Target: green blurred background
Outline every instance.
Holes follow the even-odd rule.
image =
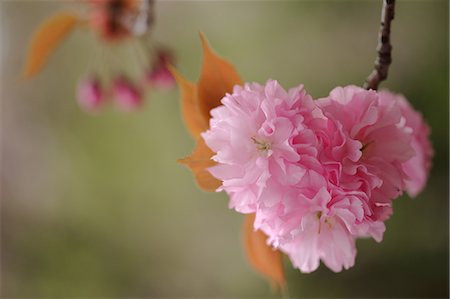
[[[78,7],[73,2],[1,1],[1,159],[1,294],[3,298],[28,297],[262,297],[275,296],[265,281],[248,266],[242,249],[240,232],[243,216],[228,209],[226,194],[208,194],[197,189],[190,172],[176,163],[176,159],[190,153],[194,144],[183,127],[179,112],[178,91],[151,92],[142,110],[126,114],[109,107],[97,116],[90,116],[79,109],[74,97],[77,81],[86,70],[91,50],[98,45],[86,31],[79,31],[72,35],[51,59],[46,69],[34,81],[22,82],[19,78],[27,44],[33,30],[45,17],[62,8]],[[449,88],[448,59],[448,1],[419,1],[399,1],[392,33],[394,61],[387,80],[382,86],[404,94],[430,123],[435,151],[434,166],[426,189],[417,199],[401,198],[394,202],[394,216],[388,221],[384,241],[378,244],[372,240],[359,240],[356,266],[337,275],[323,266],[312,274],[301,274],[285,260],[291,297],[448,297],[448,214],[448,92]],[[314,97],[323,97],[336,85],[361,84],[372,69],[382,1],[161,1],[156,3],[156,25],[153,38],[175,49],[179,68],[191,80],[197,80],[201,58],[198,31],[204,31],[214,48],[233,63],[247,81],[263,82],[270,78],[278,79],[286,89],[303,82]],[[131,65],[136,62],[134,57],[119,55],[116,60]]]

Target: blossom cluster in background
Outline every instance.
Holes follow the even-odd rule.
[[[317,269],[321,259],[327,267],[336,272],[354,266],[356,253],[355,240],[360,237],[371,237],[380,243],[385,230],[385,222],[392,213],[392,201],[405,191],[414,197],[424,188],[430,167],[433,152],[429,139],[429,129],[419,113],[415,111],[403,96],[386,91],[373,91],[354,86],[337,87],[325,98],[313,100],[302,85],[286,91],[275,80],[270,80],[264,85],[254,83],[234,87],[233,93],[225,96],[221,101],[222,105],[211,110],[210,129],[201,135],[208,146],[215,154],[212,159],[218,164],[208,169],[213,176],[223,182],[218,191],[225,190],[230,197],[230,207],[241,213],[255,213],[254,228],[262,230],[268,237],[268,242],[288,255],[295,267],[306,273]]]
[[[146,87],[167,89],[174,86],[175,81],[166,67],[168,63],[174,64],[174,57],[172,51],[162,47],[150,52],[149,46],[141,39],[145,34],[149,34],[153,21],[153,0],[140,1],[132,0],[120,0],[116,1],[102,0],[89,0],[88,22],[101,41],[108,43],[108,47],[113,47],[119,44],[124,44],[133,49],[136,68],[140,69],[140,79],[132,79],[124,74],[125,66],[119,68],[123,72],[108,74],[113,76],[112,81],[100,76],[100,69],[89,72],[79,83],[77,93],[78,102],[83,109],[89,112],[97,112],[109,98],[114,100],[118,108],[123,111],[130,111],[140,106],[143,102]],[[149,52],[150,64],[147,58],[147,52]],[[118,60],[114,60],[112,64],[117,64]]]
[[[175,82],[167,68],[167,64],[174,64],[174,56],[172,51],[165,47],[156,45],[150,34],[153,26],[154,12],[154,0],[89,0],[84,2],[87,12],[81,14],[69,11],[57,13],[43,21],[31,38],[23,73],[25,78],[30,78],[36,75],[43,69],[52,53],[59,47],[64,39],[77,28],[89,29],[95,36],[96,43],[91,52],[90,62],[87,67],[88,69],[79,82],[77,90],[77,97],[80,107],[89,112],[96,112],[109,99],[114,100],[118,108],[124,111],[129,111],[140,107],[149,88],[161,88],[166,89],[174,86]],[[122,59],[117,54],[122,50],[127,50],[127,59]]]

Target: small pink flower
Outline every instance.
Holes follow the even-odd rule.
[[[92,112],[96,112],[105,101],[104,93],[101,87],[100,82],[97,78],[86,78],[81,80],[78,86],[77,93],[77,99],[80,107],[87,111]]]
[[[165,89],[169,89],[175,86],[175,79],[167,67],[167,64],[174,64],[174,58],[172,52],[164,49],[159,49],[156,54],[153,63],[152,67],[146,75],[146,79],[148,83],[159,88]]]
[[[217,154],[212,158],[219,164],[209,170],[217,178],[223,181],[222,189],[230,195],[230,206],[243,213],[251,213],[256,211],[258,199],[265,188],[268,180],[272,179],[281,184],[293,184],[300,180],[304,171],[297,163],[301,158],[296,148],[306,151],[303,147],[311,147],[307,139],[314,138],[312,133],[308,134],[308,129],[305,124],[311,117],[311,111],[314,107],[312,99],[301,86],[292,89],[287,92],[274,80],[269,80],[265,86],[255,83],[247,84],[243,87],[235,86],[233,94],[227,94],[222,100],[223,105],[211,111],[210,129],[202,135],[208,146]]]
[[[400,195],[405,188],[405,181],[407,177],[402,164],[414,156],[415,152],[411,145],[411,130],[401,125],[402,115],[400,108],[394,102],[387,104],[382,103],[377,92],[354,86],[347,86],[334,88],[327,98],[320,99],[316,102],[329,122],[329,127],[343,136],[343,140],[347,140],[345,144],[351,142],[356,144],[356,149],[353,144],[353,154],[346,159],[342,159],[335,155],[344,148],[340,142],[335,144],[331,143],[326,146],[324,150],[325,158],[339,164],[340,169],[338,178],[339,186],[351,190],[359,190],[365,192],[370,200],[369,204],[373,213],[372,218],[376,220],[386,220],[392,212],[391,201]],[[332,136],[333,132],[329,130],[328,135]]]
[[[112,88],[113,95],[119,108],[124,111],[130,111],[135,109],[141,105],[143,100],[141,92],[138,87],[133,84],[128,80],[122,77],[114,81]]]
[[[403,163],[403,170],[409,176],[406,180],[406,190],[411,197],[415,197],[425,186],[431,166],[431,162],[433,154],[433,149],[429,139],[430,131],[429,127],[425,122],[421,114],[415,110],[406,99],[406,98],[399,94],[395,94],[386,90],[384,90],[379,92],[380,101],[385,104],[394,103],[399,106],[401,112],[404,119],[404,125],[412,130],[412,139],[411,144],[415,152],[415,156]]]
[[[351,235],[347,227],[348,225],[352,226],[354,221],[349,215],[348,207],[336,205],[330,205],[332,199],[330,193],[324,187],[318,191],[314,197],[303,202],[307,207],[303,209],[303,216],[298,218],[300,222],[296,230],[291,231],[292,240],[282,243],[280,248],[288,254],[292,261],[294,266],[305,273],[309,273],[317,269],[321,259],[333,272],[339,272],[343,268],[348,269],[354,265],[356,253],[355,242],[355,237]]]
[[[278,203],[270,208],[266,207],[259,209],[256,213],[263,221],[255,219],[255,227],[263,230],[269,237],[269,241],[288,255],[295,266],[305,273],[311,272],[317,269],[321,260],[333,271],[338,272],[353,266],[356,254],[355,242],[356,238],[372,236],[377,242],[381,241],[385,228],[383,221],[373,221],[370,217],[370,210],[367,200],[367,196],[364,192],[356,191],[347,191],[330,183],[324,176],[312,170],[307,170],[300,183],[288,188],[275,188],[271,186],[263,193],[262,198],[266,196],[280,199]]]

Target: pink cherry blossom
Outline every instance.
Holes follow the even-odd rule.
[[[334,144],[324,151],[325,157],[340,164],[339,185],[345,189],[365,191],[370,200],[369,204],[373,213],[372,219],[377,220],[386,220],[392,212],[391,201],[400,195],[405,188],[405,183],[407,176],[402,165],[416,154],[410,143],[412,138],[410,129],[401,125],[402,119],[402,113],[399,106],[394,102],[386,104],[380,102],[378,92],[354,86],[334,88],[327,98],[319,99],[317,103],[330,124],[329,127],[333,127],[348,140],[353,143],[353,152],[356,141],[360,143],[360,157],[358,158],[356,153],[346,159],[341,159],[332,152],[335,148]]]
[[[291,232],[292,240],[282,243],[280,248],[288,254],[292,261],[294,266],[298,268],[304,273],[308,273],[317,269],[321,259],[332,271],[339,272],[343,268],[348,269],[354,265],[356,253],[355,242],[355,238],[350,234],[345,222],[348,210],[345,207],[341,208],[332,206],[328,207],[332,199],[325,186],[317,192],[317,194],[310,200],[304,201],[309,206],[303,216],[299,218],[300,224],[297,229]]]
[[[305,170],[297,164],[301,157],[296,147],[302,147],[301,140],[297,145],[295,138],[313,138],[313,133],[307,136],[308,129],[304,124],[312,118],[311,111],[315,108],[312,99],[306,92],[301,85],[286,92],[275,80],[269,80],[265,86],[254,83],[235,87],[232,94],[227,94],[222,100],[222,105],[211,111],[210,129],[202,135],[208,146],[217,154],[212,158],[219,164],[209,170],[213,175],[223,181],[221,189],[225,190],[230,196],[230,206],[239,212],[246,213],[254,213],[257,208],[257,202],[269,179],[274,179],[280,184],[293,184],[300,180]]]
[[[327,181],[326,177],[312,170],[307,170],[300,183],[288,188],[267,188],[261,197],[280,198],[279,202],[271,208],[260,208],[256,214],[255,227],[264,231],[269,237],[269,242],[283,251],[289,256],[295,267],[306,273],[316,270],[321,259],[332,271],[338,272],[353,266],[356,254],[355,239],[359,237],[373,237],[377,242],[381,241],[385,229],[384,222],[372,220],[367,195],[360,191],[347,191]]]
[[[233,93],[222,98],[222,105],[211,111],[210,129],[201,135],[215,154],[212,158],[218,164],[208,170],[223,183],[218,191],[224,190],[230,197],[230,207],[241,213],[255,213],[254,227],[263,231],[268,237],[268,242],[288,255],[294,266],[306,273],[316,270],[321,261],[334,272],[354,266],[356,254],[355,242],[357,238],[371,237],[378,242],[382,240],[385,229],[384,221],[392,214],[392,201],[405,190],[413,194],[423,187],[429,168],[432,151],[428,139],[428,130],[422,119],[404,99],[386,92],[369,91],[355,86],[337,87],[325,98],[313,101],[301,85],[286,92],[275,80],[269,80],[264,86],[254,83],[234,87]]]

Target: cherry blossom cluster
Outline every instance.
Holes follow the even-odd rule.
[[[123,111],[131,111],[142,105],[146,87],[168,89],[175,85],[175,80],[167,68],[167,64],[174,64],[174,55],[169,49],[162,47],[155,48],[145,42],[144,37],[149,38],[150,30],[153,24],[153,1],[119,0],[114,1],[108,0],[88,0],[87,22],[95,33],[100,43],[105,43],[106,49],[112,48],[121,45],[130,49],[134,54],[125,66],[120,66],[120,59],[116,58],[112,63],[115,69],[120,69],[112,74],[109,69],[106,74],[108,78],[102,78],[98,74],[103,72],[111,62],[104,62],[103,68],[89,73],[80,81],[77,92],[78,102],[83,109],[89,112],[96,112],[110,99],[114,100],[118,108]],[[139,70],[139,76],[137,80],[125,75],[128,64]],[[143,56],[150,52],[150,64]],[[138,63],[133,65],[133,60]]]
[[[240,86],[235,86],[232,94],[227,94],[221,101],[222,105],[211,111],[210,128],[201,135],[208,146],[215,154],[212,158],[217,164],[209,169],[212,175],[223,182],[218,191],[224,190],[230,197],[230,207],[241,213],[255,213],[254,229],[262,230],[268,237],[268,242],[288,255],[294,266],[306,273],[316,270],[321,260],[327,267],[336,272],[354,266],[356,253],[355,240],[361,237],[371,237],[378,242],[382,240],[385,229],[385,222],[392,213],[392,201],[405,191],[413,197],[424,188],[431,165],[432,149],[429,139],[429,130],[421,115],[415,111],[403,96],[387,91],[366,90],[356,86],[336,87],[327,97],[315,100],[308,94],[302,85],[286,91],[275,80],[270,80],[264,85],[250,83]]]

